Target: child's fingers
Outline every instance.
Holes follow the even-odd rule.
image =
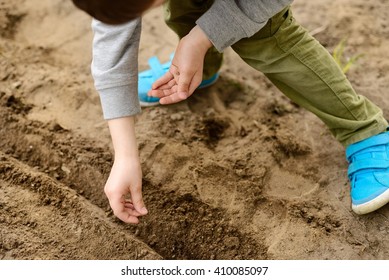
[[[190,85],[194,76],[193,74],[189,73],[182,73],[180,76],[178,83],[177,91],[185,100],[188,96],[189,98],[190,93],[189,91]]]
[[[177,103],[186,99],[187,98],[186,95],[184,96],[181,95],[177,92],[174,93],[168,96],[164,97],[160,99],[160,103],[164,105]]]
[[[174,79],[174,78],[173,74],[169,71],[167,73],[155,81],[152,86],[152,89],[157,89],[161,86],[167,84],[170,80]]]
[[[192,81],[189,88],[189,94],[192,95],[194,91],[198,88],[202,81],[202,73],[196,73],[192,80]]]
[[[128,202],[123,203],[123,199],[121,194],[109,193],[111,194],[107,195],[111,207],[115,216],[121,220],[126,223],[130,223],[135,224],[139,223],[139,219],[137,217],[141,214],[136,212],[138,211],[125,207],[125,204],[128,204]]]
[[[178,84],[176,83],[175,79],[173,79],[171,80],[167,83],[160,86],[161,87],[156,88],[156,90],[170,89],[174,86]]]
[[[137,216],[131,215],[133,214],[126,212],[128,211],[123,210],[123,211],[116,213],[115,216],[121,220],[126,223],[137,224],[139,223],[139,220]]]
[[[190,75],[192,74],[185,72],[181,72],[179,78],[178,84],[177,86],[177,90],[171,94],[160,99],[160,103],[163,104],[170,104],[177,103],[185,99],[190,96],[189,90],[191,81],[192,81],[193,75]]]
[[[135,207],[131,204],[126,204],[128,203],[124,204],[124,209],[129,215],[137,217],[142,216],[142,214],[135,210]]]
[[[133,202],[126,202],[124,203],[123,203],[125,208],[126,208],[130,209],[135,210],[135,208],[132,203]]]
[[[171,88],[165,89],[161,90],[163,89],[153,90],[149,91],[148,95],[151,96],[161,98],[171,95],[177,92],[177,85],[176,85]]]
[[[142,188],[140,184],[138,185],[132,186],[130,187],[130,191],[132,203],[136,211],[140,213],[142,215],[146,215],[148,212],[145,206],[142,195]]]
[[[177,92],[182,92],[189,97],[197,88],[200,84],[202,80],[202,69],[201,71],[197,71],[193,72],[191,71],[181,74],[179,79]]]
[[[182,101],[186,99],[197,89],[200,84],[202,80],[202,72],[198,72],[193,75],[189,74],[181,73],[179,80],[178,85],[174,85],[171,89],[167,90],[151,91],[151,95],[156,97],[161,98],[160,103],[163,104],[171,104],[176,103]]]

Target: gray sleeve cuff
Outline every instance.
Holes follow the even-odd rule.
[[[268,20],[268,18],[263,19],[259,22],[253,20],[246,16],[241,9],[236,3],[235,1],[227,0],[219,0],[214,3],[209,10],[200,17],[195,23],[202,29],[219,52],[221,52],[226,48],[232,45],[241,39],[246,37],[250,37],[260,30],[265,25]]]
[[[104,118],[106,120],[135,115],[140,113],[141,109],[139,101],[137,94],[136,85],[128,85],[124,86],[99,90],[100,97]]]

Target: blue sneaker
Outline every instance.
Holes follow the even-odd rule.
[[[346,149],[346,156],[349,163],[348,175],[351,186],[351,192],[352,208],[355,213],[360,214],[365,214],[376,210],[383,206],[389,202],[389,132],[385,132],[350,145]]]
[[[159,98],[153,97],[147,95],[148,91],[151,89],[152,85],[155,81],[166,73],[169,69],[171,64],[171,60],[164,64],[160,63],[157,57],[151,57],[148,62],[150,69],[139,73],[138,76],[138,95],[141,107],[155,106],[159,104]],[[203,82],[199,85],[198,89],[204,88],[209,86],[213,84],[218,80],[219,74],[217,73],[209,79],[201,81]]]

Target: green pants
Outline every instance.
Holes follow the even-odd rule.
[[[364,97],[356,94],[348,80],[327,50],[293,19],[290,7],[286,7],[285,9],[271,18],[265,26],[252,37],[242,39],[230,47],[249,65],[265,74],[282,92],[294,102],[310,111],[319,117],[327,126],[336,139],[346,146],[385,131],[388,126],[381,109]],[[195,26],[195,22],[212,4],[214,0],[170,0],[165,3],[165,17],[167,25],[181,37],[185,36]],[[222,54],[215,49],[210,49],[205,57],[204,66],[204,78],[209,78],[219,70],[222,63]]]

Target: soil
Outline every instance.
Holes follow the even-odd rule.
[[[369,215],[357,216],[351,210],[344,148],[336,141],[317,117],[289,101],[261,74],[246,66],[232,50],[227,49],[220,79],[213,87],[198,91],[188,100],[175,105],[146,108],[137,118],[136,128],[144,178],[143,184],[144,196],[149,212],[139,225],[125,225],[114,217],[103,192],[103,187],[112,163],[112,148],[106,123],[102,117],[98,94],[94,90],[90,69],[92,36],[89,17],[73,7],[71,1],[53,0],[2,0],[0,4],[0,259],[387,259],[389,255],[389,205]],[[294,15],[330,52],[346,37],[345,57],[363,54],[347,74],[356,91],[375,101],[388,117],[389,59],[387,48],[389,44],[388,0],[296,0],[293,5]],[[178,38],[164,25],[161,9],[155,9],[145,14],[139,60],[141,70],[147,68],[147,58],[155,54],[164,62],[174,50]]]

